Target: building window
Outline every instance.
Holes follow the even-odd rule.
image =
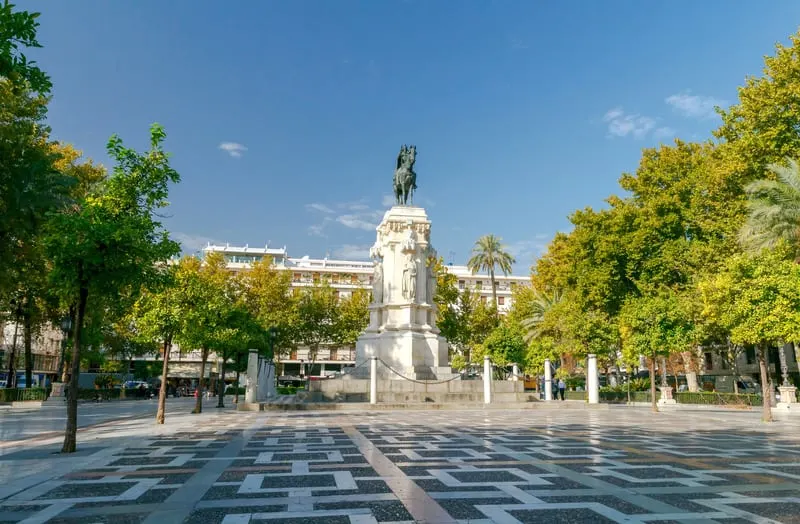
[[[745,353],[746,362],[748,365],[752,365],[756,363],[756,355],[755,348],[749,347],[751,348],[746,348]]]
[[[301,273],[294,273],[293,276],[293,282],[299,282],[301,279]]]
[[[487,301],[487,297],[485,296],[481,296],[480,298],[481,302],[485,304]]]
[[[501,297],[503,296],[499,297],[498,298],[498,305],[502,305],[501,306],[505,304],[505,297]]]
[[[482,281],[476,281],[475,287],[477,290],[481,290],[482,288]]]
[[[465,286],[465,281],[463,280],[459,280],[459,288],[460,290],[464,290]]]
[[[712,353],[704,353],[705,366],[705,370],[710,372],[713,368],[713,357]]]

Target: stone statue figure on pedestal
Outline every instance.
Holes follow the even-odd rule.
[[[414,301],[416,299],[417,285],[417,265],[414,254],[408,254],[405,263],[403,270],[402,293],[405,299]]]
[[[374,263],[373,286],[373,302],[378,304],[383,303],[383,268],[381,259],[377,258]]]
[[[434,270],[434,266],[436,262],[437,254],[436,250],[432,246],[428,246],[427,252],[428,260],[426,271],[426,298],[427,303],[432,304],[436,293],[437,278]]]
[[[393,187],[396,205],[407,205],[413,203],[413,193],[416,188],[416,174],[413,169],[416,155],[416,147],[413,145],[409,146],[403,145],[398,156],[393,182]]]

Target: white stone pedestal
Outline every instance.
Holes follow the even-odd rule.
[[[452,371],[448,364],[448,345],[435,326],[436,308],[433,299],[435,292],[435,277],[429,266],[429,259],[437,256],[430,243],[430,222],[423,208],[410,206],[395,206],[387,211],[377,230],[377,240],[371,250],[371,255],[375,262],[373,281],[373,301],[370,305],[370,324],[356,343],[356,366],[364,364],[374,355],[385,364],[378,364],[378,375],[382,378],[401,379],[398,375],[387,369],[387,365],[404,376],[415,379],[440,379],[453,377]],[[362,375],[368,373],[368,369],[360,369]]]
[[[797,388],[793,386],[779,386],[778,389],[780,392],[781,401],[776,405],[775,409],[782,411],[787,411],[795,413],[800,413],[800,403],[797,402],[797,395],[796,397]]]
[[[675,398],[673,396],[673,388],[669,386],[659,386],[658,388],[660,392],[660,397],[656,404],[661,405],[673,405],[677,403]]]

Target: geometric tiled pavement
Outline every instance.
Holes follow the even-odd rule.
[[[99,523],[291,523],[356,524],[380,522],[563,523],[649,522],[800,523],[800,432],[794,424],[761,425],[757,413],[652,413],[626,407],[604,411],[565,410],[487,411],[411,411],[367,413],[305,412],[284,414],[223,412],[204,418],[199,426],[182,425],[173,432],[141,438],[118,445],[111,440],[80,443],[87,457],[85,465],[0,499],[0,522]],[[48,460],[21,451],[0,457],[0,461]]]

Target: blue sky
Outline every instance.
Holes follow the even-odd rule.
[[[464,264],[477,237],[489,233],[500,235],[518,259],[514,272],[523,274],[556,231],[569,229],[568,215],[577,208],[602,206],[604,198],[617,191],[620,173],[635,170],[641,149],[678,136],[688,140],[706,139],[719,122],[710,108],[732,102],[746,75],[761,75],[764,55],[798,29],[800,1],[734,2],[723,0],[648,2],[625,0],[548,2],[530,1],[317,0],[212,2],[183,0],[122,2],[18,0],[19,8],[40,11],[42,49],[30,54],[50,73],[55,85],[49,118],[55,136],[107,165],[105,142],[115,132],[128,144],[145,149],[149,124],[158,121],[167,128],[167,146],[183,181],[171,191],[168,227],[189,253],[210,241],[288,247],[291,256],[364,258],[385,208],[398,148],[405,143],[417,144],[418,201],[433,220],[432,241],[446,260]]]

